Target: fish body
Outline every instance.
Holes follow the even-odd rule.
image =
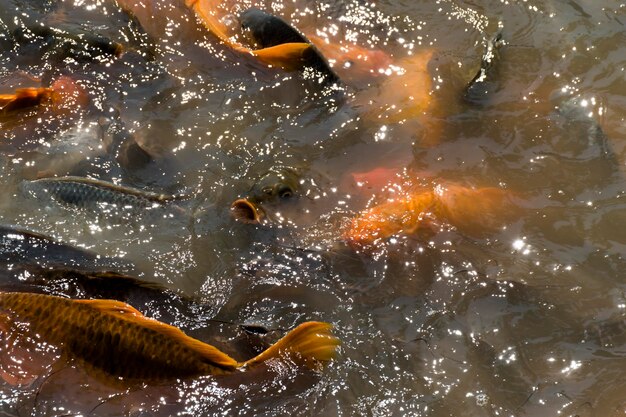
[[[26,88],[17,88],[14,93],[6,94],[0,94],[0,113],[6,115],[18,111],[34,107],[51,100],[53,96],[54,92],[51,88],[33,87]]]
[[[259,355],[245,362],[239,362],[216,348],[184,334],[180,329],[146,317],[128,304],[111,300],[76,300],[41,294],[0,292],[0,309],[4,314],[0,328],[7,332],[17,331],[24,326],[15,326],[14,322],[26,323],[30,334],[36,335],[46,343],[58,346],[67,359],[77,361],[88,372],[105,383],[128,386],[140,383],[158,383],[170,380],[196,377],[203,375],[224,375],[245,367],[253,366],[272,358],[285,356],[312,366],[316,363],[329,361],[333,358],[339,341],[330,334],[330,324],[315,322],[303,323]]]
[[[31,231],[14,226],[0,225],[0,264],[23,265],[36,265],[43,268],[69,267],[83,271],[108,271],[112,270],[121,271],[131,271],[135,269],[130,262],[120,258],[111,258],[102,256],[87,250],[75,247],[58,241],[50,237]]]
[[[422,189],[399,198],[393,199],[364,211],[352,220],[344,235],[346,241],[355,247],[367,248],[398,233],[412,233],[429,224],[428,219],[434,218],[456,227],[462,232],[480,236],[493,231],[507,222],[517,217],[520,210],[514,203],[511,194],[501,188],[489,187],[475,189],[454,184]]]
[[[65,177],[46,178],[30,181],[24,181],[21,186],[27,193],[40,198],[47,196],[62,204],[79,208],[95,210],[108,206],[121,209],[146,209],[159,207],[174,199],[174,196],[149,192],[129,187],[122,186],[103,181],[87,178],[69,176]]]
[[[291,25],[279,17],[267,13],[255,8],[249,8],[240,15],[240,21],[243,28],[249,30],[254,40],[262,48],[269,48],[287,44],[307,44],[312,45],[302,55],[301,65],[304,67],[310,67],[322,74],[326,82],[333,83],[339,82],[339,78],[319,51],[307,38]]]

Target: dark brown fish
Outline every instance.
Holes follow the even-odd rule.
[[[121,258],[113,258],[102,256],[90,251],[63,243],[45,235],[14,226],[0,225],[0,264],[10,264],[14,266],[35,265],[44,268],[70,268],[82,271],[109,271],[130,272],[135,269],[131,262]]]
[[[319,322],[302,323],[265,351],[249,360],[240,362],[208,344],[185,335],[180,329],[144,316],[130,305],[112,300],[75,300],[42,294],[2,292],[0,296],[0,330],[11,339],[13,332],[25,331],[40,338],[43,342],[60,348],[61,352],[67,359],[76,361],[91,375],[105,383],[116,386],[129,386],[142,383],[154,384],[175,379],[192,378],[204,375],[223,375],[257,365],[274,358],[287,358],[311,368],[334,359],[339,340],[330,334],[331,324]],[[4,380],[10,381],[11,377],[4,372]]]
[[[302,67],[310,67],[321,74],[325,83],[339,83],[339,78],[319,51],[309,39],[288,23],[279,17],[267,13],[256,8],[249,8],[240,15],[240,20],[242,28],[249,30],[255,42],[263,49],[268,48],[291,44],[311,44],[310,48],[306,50],[302,57],[301,63]]]

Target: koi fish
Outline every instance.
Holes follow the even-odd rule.
[[[246,369],[276,358],[288,358],[299,364],[313,368],[334,359],[339,340],[331,334],[331,324],[321,322],[306,322],[299,325],[262,353],[248,360],[240,362],[214,347],[184,334],[180,329],[147,317],[129,305],[118,301],[108,300],[74,300],[41,294],[0,292],[0,307],[2,311],[0,329],[9,337],[25,328],[18,323],[27,323],[27,332],[40,338],[43,342],[57,347],[66,358],[78,362],[90,375],[112,386],[129,386],[142,383],[158,383],[183,378],[192,378],[204,375],[223,375]],[[1,374],[6,381],[19,380],[4,370]]]
[[[439,186],[434,189],[423,189],[407,195],[393,199],[364,211],[352,220],[344,235],[344,239],[351,245],[360,248],[368,248],[374,244],[399,233],[410,234],[430,223],[426,219],[433,218],[445,221],[454,226],[464,233],[479,235],[495,230],[519,214],[519,208],[513,203],[512,196],[503,189],[492,187],[474,189],[454,184]]]
[[[332,83],[338,82],[339,78],[330,66],[324,57],[305,35],[302,34],[284,20],[276,16],[264,12],[255,8],[251,8],[240,14],[240,20],[242,28],[249,30],[254,40],[263,48],[278,47],[282,45],[296,44],[307,44],[311,46],[303,52],[300,62],[303,67],[310,67],[322,74],[325,82]]]
[[[6,114],[34,107],[51,100],[54,93],[53,89],[49,88],[42,88],[31,87],[27,88],[17,88],[13,94],[0,94],[0,111],[2,114]]]
[[[76,106],[85,106],[88,101],[86,94],[73,80],[66,76],[62,76],[55,80],[51,87],[33,87],[19,88],[15,89],[13,93],[5,94],[0,94],[0,114],[8,115],[20,111],[46,104],[51,104],[55,111],[59,113],[66,112],[76,112]]]
[[[302,62],[306,62],[307,58],[311,52],[312,45],[308,43],[299,41],[293,42],[289,42],[271,46],[256,50],[251,49],[231,39],[227,34],[227,27],[216,17],[216,13],[209,0],[185,0],[186,6],[193,10],[196,15],[202,23],[208,30],[225,44],[235,50],[247,54],[253,55],[261,61],[269,65],[274,66],[290,71],[299,70],[302,66]]]
[[[103,205],[108,205],[123,209],[143,209],[161,206],[178,197],[156,193],[118,185],[104,181],[80,177],[67,176],[63,177],[44,178],[30,181],[23,181],[22,189],[33,196],[41,198],[46,195],[62,204],[79,208],[97,211]]]

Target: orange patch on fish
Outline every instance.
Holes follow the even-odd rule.
[[[79,108],[83,108],[87,106],[89,102],[89,98],[85,90],[73,79],[67,76],[62,76],[55,80],[51,87],[53,94],[53,100],[56,108],[62,111],[75,112]]]
[[[115,300],[74,300],[42,294],[0,292],[0,307],[11,319],[10,330],[3,332],[5,336],[20,331],[21,326],[14,326],[15,322],[26,323],[30,334],[37,335],[46,343],[59,347],[66,358],[75,361],[94,377],[105,383],[116,386],[128,386],[139,383],[155,383],[182,378],[192,378],[204,375],[219,375],[231,373],[239,369],[253,366],[270,359],[288,357],[297,363],[313,367],[331,360],[335,355],[339,341],[331,333],[331,324],[319,322],[306,322],[295,328],[261,354],[247,361],[240,362],[210,345],[186,335],[180,329],[144,316],[130,305]]]
[[[507,191],[492,187],[474,189],[454,184],[438,186],[434,189],[423,189],[408,195],[393,199],[364,211],[352,220],[343,237],[350,245],[360,248],[368,248],[396,234],[403,233],[412,233],[425,224],[428,218],[433,217],[446,222],[463,232],[478,236],[493,232],[498,228],[519,215],[520,209],[513,202],[512,197]]]
[[[369,189],[375,189],[379,190],[388,185],[395,179],[397,179],[397,174],[402,171],[397,168],[392,168],[381,167],[365,172],[352,173],[351,176],[357,186]]]

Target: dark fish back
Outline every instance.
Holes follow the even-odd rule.
[[[50,237],[14,226],[0,225],[0,264],[27,265],[35,265],[46,268],[57,267],[70,267],[82,271],[96,271],[109,270],[129,272],[135,269],[131,262],[118,258],[112,258],[101,256],[93,252],[62,243]]]
[[[255,8],[249,8],[240,15],[240,20],[241,24],[244,29],[249,29],[252,36],[261,48],[267,48],[289,43],[307,43],[312,46],[305,53],[303,60],[303,66],[312,68],[325,76],[325,82],[330,83],[334,83],[339,82],[339,78],[329,65],[326,60],[319,51],[307,38],[291,25],[281,18],[267,13]]]

